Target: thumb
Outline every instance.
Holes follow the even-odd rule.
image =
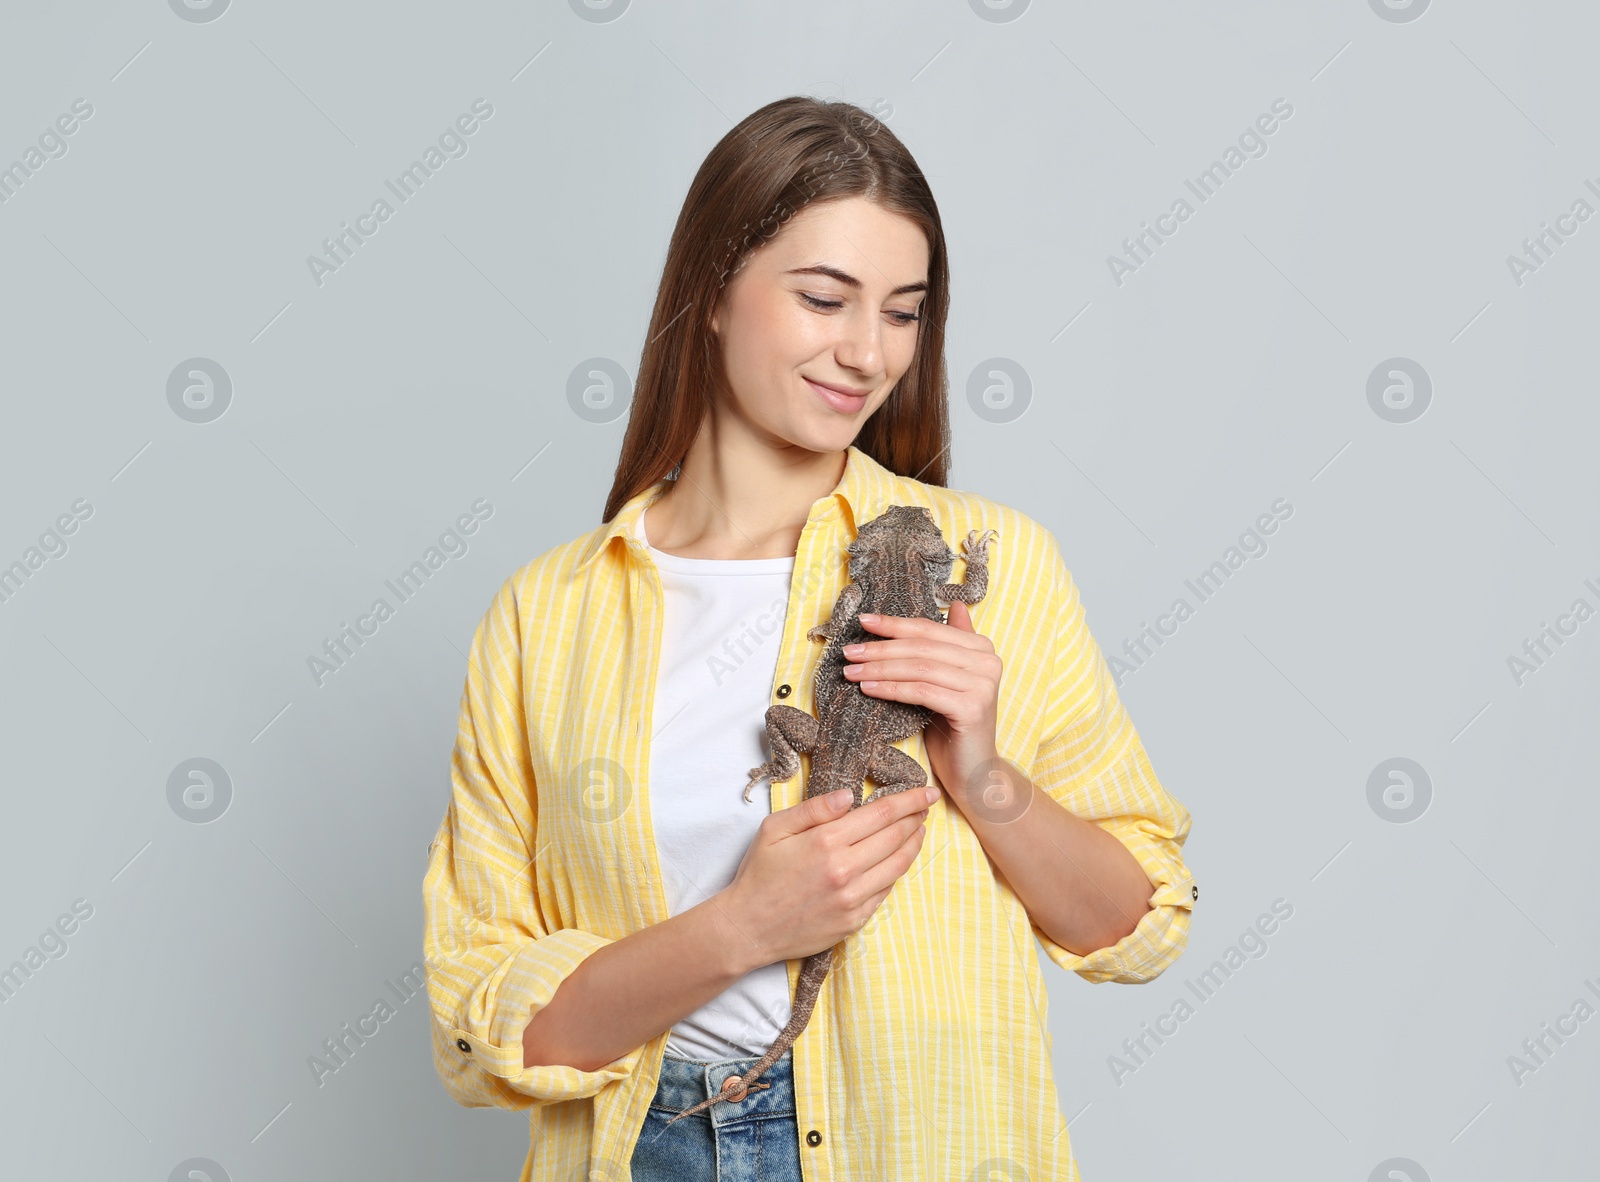
[[[954,600],[949,605],[946,622],[950,625],[966,632],[975,632],[966,604],[960,600]]]

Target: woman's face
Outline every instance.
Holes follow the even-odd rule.
[[[820,452],[843,450],[892,391],[914,357],[930,256],[926,239],[917,224],[862,197],[808,205],[756,251],[727,285],[711,326],[720,339],[732,405],[722,407],[759,435]],[[812,383],[843,391],[837,395]]]

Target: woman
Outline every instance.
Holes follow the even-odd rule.
[[[948,432],[943,340],[949,289],[943,230],[924,177],[894,134],[854,105],[794,97],[763,106],[727,134],[697,172],[671,239],[616,476],[599,527],[534,559],[507,579],[475,633],[452,764],[453,799],[432,847],[424,888],[426,958],[437,1070],[457,1102],[527,1110],[532,1141],[522,1179],[783,1179],[1078,1178],[1051,1072],[1045,992],[1031,935],[1054,962],[1091,981],[1150,981],[1183,951],[1196,890],[1180,855],[1190,816],[1159,784],[1086,624],[1076,587],[1049,532],[1016,509],[945,486]],[[781,701],[811,712],[811,679],[824,644],[807,638],[847,582],[845,544],[891,504],[925,505],[956,550],[972,530],[995,529],[987,594],[972,607],[952,602],[946,622],[883,616],[848,674],[867,695],[928,706],[933,724],[899,746],[931,773],[930,785],[848,811],[827,795],[803,799],[804,774],[742,794],[750,768],[765,762],[764,709]],[[786,1023],[800,959],[831,946],[834,964],[804,1033],[746,1096],[667,1123],[759,1058]]]

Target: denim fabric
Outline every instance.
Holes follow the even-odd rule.
[[[657,1092],[649,1108],[630,1163],[634,1182],[802,1182],[791,1048],[757,1082],[772,1086],[751,1092],[738,1103],[719,1102],[668,1127],[667,1122],[680,1111],[719,1093],[724,1079],[752,1067],[760,1056],[712,1061],[664,1057]]]

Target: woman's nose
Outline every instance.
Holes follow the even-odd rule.
[[[881,328],[872,317],[863,317],[842,322],[841,334],[835,343],[835,354],[840,363],[865,375],[878,375],[882,367],[882,351]]]

